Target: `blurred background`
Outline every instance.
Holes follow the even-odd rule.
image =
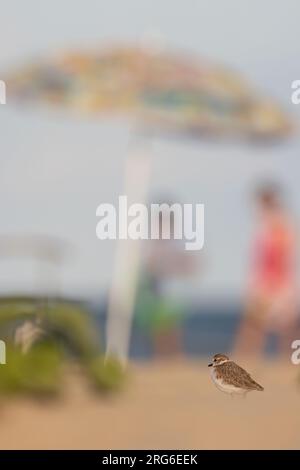
[[[300,418],[294,410],[300,400],[297,388],[299,371],[290,362],[291,340],[299,338],[298,244],[299,196],[299,110],[291,102],[291,83],[300,76],[296,60],[300,51],[298,32],[299,4],[292,0],[279,4],[255,0],[246,7],[236,0],[221,2],[200,0],[151,2],[136,0],[118,2],[54,0],[46,5],[35,0],[0,2],[3,25],[0,32],[0,78],[7,83],[7,104],[0,107],[0,198],[1,216],[0,239],[0,338],[8,341],[7,364],[0,368],[1,401],[4,419],[0,425],[1,448],[299,448],[298,429]],[[99,241],[96,236],[96,209],[100,203],[117,204],[122,193],[134,202],[205,203],[205,248],[200,252],[185,252],[183,243],[172,240],[137,242]],[[245,403],[233,402],[212,386],[206,366],[211,355],[220,352],[231,354],[267,388],[263,395],[249,396]],[[56,405],[40,406],[41,397],[57,397]],[[128,368],[125,373],[120,361],[129,356]],[[107,349],[115,355],[106,362],[104,355]],[[81,379],[87,375],[93,391]],[[261,436],[258,427],[267,431]]]

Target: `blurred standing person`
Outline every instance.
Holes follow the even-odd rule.
[[[150,222],[157,226],[159,235],[157,239],[149,240],[145,246],[145,259],[143,268],[141,273],[136,305],[136,318],[138,326],[151,338],[155,357],[181,356],[183,351],[182,336],[182,326],[184,307],[165,290],[166,284],[173,279],[184,278],[193,274],[196,268],[194,252],[184,251],[184,240],[175,240],[174,235],[175,221],[172,209],[173,203],[169,201],[159,202],[160,210],[157,219]],[[167,227],[171,238],[163,239],[163,226]]]
[[[273,332],[277,334],[279,339],[279,347],[281,354],[290,353],[291,343],[297,322],[297,293],[296,270],[296,232],[291,215],[283,202],[280,190],[274,185],[264,185],[256,192],[256,206],[258,211],[259,221],[254,241],[252,256],[250,286],[247,302],[246,314],[237,337],[236,352],[242,354],[257,354],[263,351],[265,337],[268,332]]]

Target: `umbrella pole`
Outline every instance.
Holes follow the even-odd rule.
[[[112,278],[112,282],[109,294],[108,307],[106,337],[106,357],[112,355],[117,357],[125,366],[128,360],[131,328],[135,302],[141,256],[142,240],[133,240],[128,238],[124,240],[118,239]],[[147,199],[151,169],[151,156],[149,151],[144,144],[143,146],[134,147],[130,152],[125,163],[125,169],[124,190],[123,194],[127,196],[128,208],[132,204],[137,203],[144,204]]]

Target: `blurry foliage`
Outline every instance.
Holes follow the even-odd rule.
[[[0,393],[14,395],[19,393],[43,396],[49,396],[59,393],[59,386],[61,382],[61,367],[62,355],[54,343],[44,342],[33,346],[26,354],[23,354],[20,349],[15,347],[11,343],[7,348],[7,363],[5,367],[1,367],[0,374]]]
[[[106,392],[113,390],[119,389],[122,384],[122,381],[120,381],[120,377],[122,377],[123,373],[122,367],[120,363],[115,359],[111,357],[104,360],[102,356],[95,358],[88,363],[88,370],[89,376],[96,390]]]
[[[0,394],[31,394],[43,396],[55,395],[60,391],[63,377],[63,365],[75,359],[93,387],[100,392],[118,390],[124,381],[124,372],[118,361],[110,357],[105,360],[100,348],[99,333],[87,312],[80,305],[63,302],[42,302],[35,299],[3,299],[0,303],[0,339],[6,339],[7,348],[6,355],[6,365],[0,368]],[[21,349],[13,343],[14,330],[26,320],[37,321],[43,332],[26,353],[22,353]]]

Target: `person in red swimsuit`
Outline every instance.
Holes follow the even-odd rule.
[[[279,337],[279,345],[282,353],[290,352],[293,335],[297,322],[296,248],[296,231],[293,225],[290,215],[282,202],[279,190],[273,186],[265,186],[257,192],[256,200],[259,213],[259,224],[254,243],[251,269],[250,286],[248,296],[246,314],[239,333],[236,346],[237,353],[260,353],[264,345],[264,339],[267,332],[274,331]]]

